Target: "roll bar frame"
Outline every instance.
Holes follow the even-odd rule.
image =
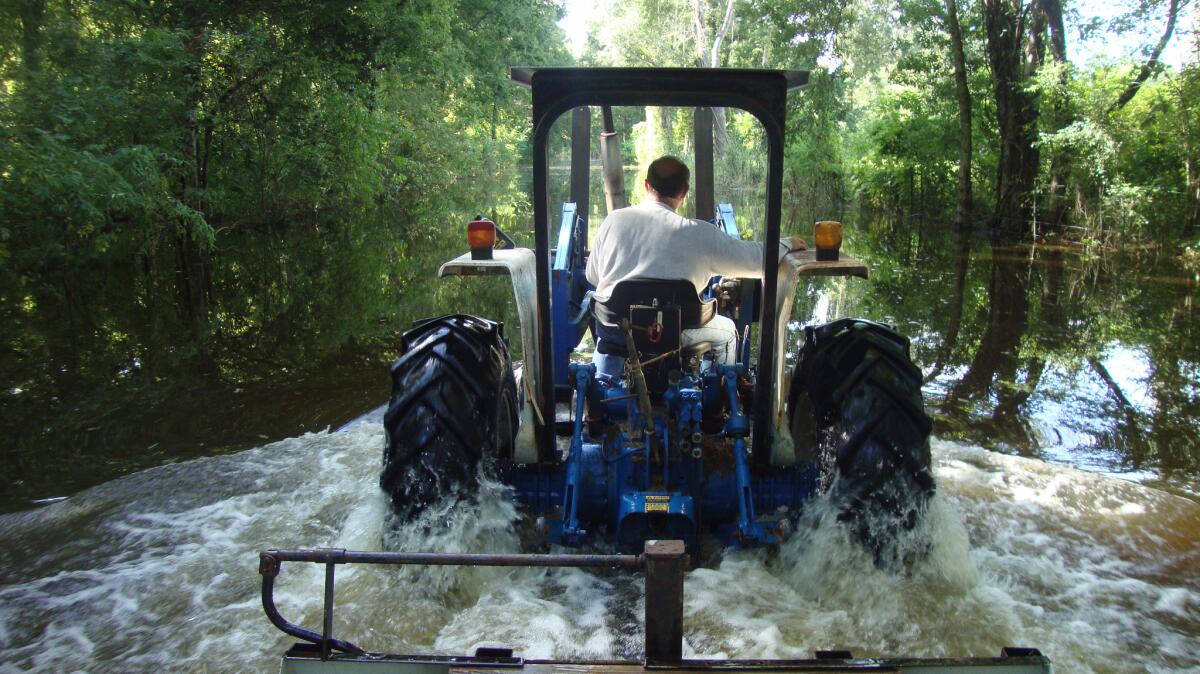
[[[533,156],[533,199],[537,288],[538,351],[541,409],[554,410],[554,375],[550,275],[550,216],[547,143],[552,125],[564,113],[579,106],[646,106],[725,107],[741,109],[756,117],[763,126],[768,146],[768,175],[764,251],[763,297],[759,327],[759,373],[773,373],[778,338],[775,315],[778,268],[775,258],[780,237],[783,159],[787,93],[808,83],[808,71],[692,68],[539,68],[517,67],[510,70],[510,78],[532,90]],[[774,382],[761,382],[755,392],[755,414],[751,437],[756,461],[767,461],[772,437],[769,411]],[[540,461],[551,461],[555,445],[554,423],[545,423],[538,429],[537,440]]]

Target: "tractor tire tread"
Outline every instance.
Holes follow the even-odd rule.
[[[501,457],[510,451],[516,429],[516,389],[510,361],[499,324],[474,316],[452,315],[422,321],[403,335],[401,343],[405,351],[390,368],[393,387],[384,422],[386,440],[379,485],[390,495],[395,512],[406,520],[449,493],[474,488],[480,465]]]
[[[867,540],[881,532],[911,529],[934,489],[929,446],[932,424],[924,409],[921,393],[922,374],[909,358],[908,341],[886,325],[845,319],[809,331],[798,356],[788,395],[793,441],[812,449],[810,453],[820,464],[823,486],[829,491],[840,519],[855,521],[863,541],[876,548],[885,541]],[[866,522],[882,517],[896,523],[881,529],[872,524],[869,533]]]

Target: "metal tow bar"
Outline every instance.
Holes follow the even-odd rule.
[[[371,552],[331,549],[264,550],[260,554],[259,572],[262,576],[262,604],[268,620],[284,633],[320,646],[322,660],[327,660],[332,650],[360,656],[366,652],[353,643],[333,637],[333,609],[336,565],[350,563],[393,565],[531,567],[572,567],[646,569],[646,662],[678,662],[682,656],[683,576],[690,562],[682,541],[665,541],[646,541],[643,553],[638,555],[512,554],[472,554],[409,552]],[[324,564],[326,568],[324,588],[323,624],[321,633],[293,624],[281,615],[273,600],[274,584],[284,562],[303,562]]]

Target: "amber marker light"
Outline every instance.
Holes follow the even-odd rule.
[[[820,261],[835,261],[839,259],[839,253],[843,235],[843,228],[842,223],[834,221],[819,221],[814,224],[814,242],[816,250],[816,259]]]
[[[469,223],[467,229],[467,238],[473,260],[488,260],[493,259],[493,251],[496,241],[496,230],[493,222],[482,216],[478,216],[475,220]]]

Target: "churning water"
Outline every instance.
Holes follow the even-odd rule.
[[[686,578],[685,655],[697,657],[809,657],[816,648],[846,648],[858,655],[995,655],[1003,645],[1037,646],[1053,659],[1058,672],[1200,670],[1200,504],[1134,483],[935,440],[934,450],[939,488],[928,519],[935,543],[929,556],[903,575],[886,575],[834,525],[803,531],[778,551],[714,552]],[[105,484],[40,510],[0,517],[0,671],[205,671],[271,670],[290,640],[268,624],[259,604],[258,551],[272,546],[496,552],[518,552],[529,529],[498,484],[485,487],[480,507],[447,506],[420,525],[389,531],[385,498],[375,485],[383,432],[369,423],[341,433],[312,434],[236,454],[162,466]],[[467,652],[482,644],[510,646],[525,657],[636,658],[641,648],[642,587],[637,574],[570,570],[348,567],[339,567],[335,633],[371,650]],[[323,569],[316,565],[284,564],[276,598],[286,618],[319,628]]]

